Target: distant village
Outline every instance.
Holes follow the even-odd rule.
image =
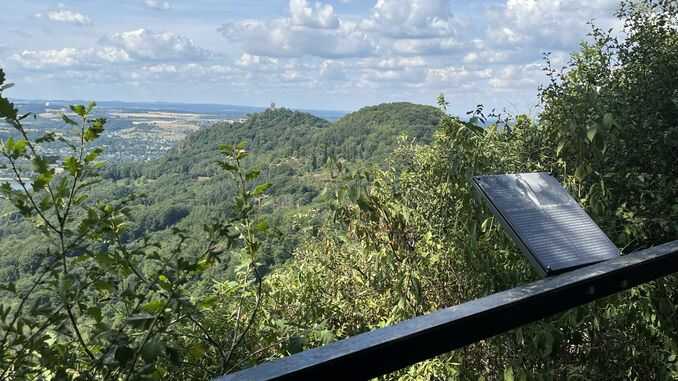
[[[223,122],[231,124],[244,122],[248,119],[243,115],[236,117],[225,118],[219,115],[190,112],[171,112],[167,111],[112,109],[98,112],[107,119],[106,131],[96,144],[105,151],[101,158],[109,163],[148,161],[157,158],[172,148],[189,134],[218,122]],[[26,129],[37,136],[41,135],[48,131],[64,131],[65,127],[62,118],[63,114],[70,115],[70,110],[64,107],[52,107],[48,101],[40,112],[35,112],[36,118],[26,118]],[[52,165],[57,173],[63,172],[60,159],[72,153],[65,144],[52,143],[41,147],[46,155],[55,159]],[[7,182],[14,188],[21,188],[14,178],[14,174],[10,166],[0,159],[0,184]],[[11,127],[0,121],[0,138],[6,139],[14,133]]]

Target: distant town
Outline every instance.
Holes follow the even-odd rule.
[[[189,134],[218,122],[235,123],[246,122],[248,114],[263,111],[263,107],[199,104],[163,103],[101,102],[97,104],[95,115],[108,119],[104,135],[96,143],[105,151],[101,158],[109,163],[116,163],[153,160],[169,150]],[[21,113],[31,112],[33,116],[23,120],[28,132],[36,137],[41,136],[47,132],[54,132],[66,137],[75,135],[73,130],[63,122],[62,116],[67,115],[75,120],[75,116],[69,109],[70,104],[87,102],[81,101],[16,100],[15,104]],[[45,155],[55,158],[52,165],[57,172],[62,171],[60,159],[72,153],[66,144],[51,143],[42,146]],[[18,187],[10,167],[0,159],[0,184],[7,181],[14,187]],[[336,120],[345,113],[335,111],[311,111],[311,113],[329,120]],[[0,120],[0,138],[5,139],[16,134],[12,127]]]

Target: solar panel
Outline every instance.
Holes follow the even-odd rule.
[[[552,275],[613,258],[619,256],[619,250],[559,183],[556,179],[546,173],[522,173],[516,174],[477,176],[473,178],[473,184],[489,205],[491,210],[536,269],[543,275]]]

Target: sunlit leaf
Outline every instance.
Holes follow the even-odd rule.
[[[161,300],[153,300],[143,305],[142,308],[145,312],[147,312],[151,314],[156,314],[162,312],[165,306],[165,302]]]
[[[587,138],[589,142],[593,142],[594,139],[598,131],[598,125],[596,124],[592,124],[594,125],[589,126],[587,130]]]
[[[262,183],[264,184],[260,184],[255,187],[252,193],[254,197],[260,196],[261,195],[269,189],[271,188],[272,184],[270,183]]]
[[[85,106],[83,105],[78,104],[76,105],[71,105],[69,106],[71,110],[73,112],[81,117],[85,117],[87,114],[87,110]]]
[[[69,156],[64,160],[63,165],[64,169],[72,176],[75,177],[79,175],[80,169],[81,169],[80,164],[76,158],[72,156]]]

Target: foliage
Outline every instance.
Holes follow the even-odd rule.
[[[546,66],[552,82],[540,92],[545,106],[538,123],[524,116],[482,128],[474,119],[466,123],[452,117],[444,118],[430,145],[414,145],[404,139],[384,170],[350,172],[337,191],[332,223],[326,224],[317,235],[299,247],[290,261],[271,273],[264,282],[271,295],[264,308],[278,325],[259,325],[260,338],[272,344],[267,357],[273,358],[322,344],[330,338],[342,338],[530,281],[536,277],[489,213],[474,199],[469,180],[472,175],[510,172],[545,171],[556,174],[607,233],[628,251],[676,239],[676,196],[675,103],[672,96],[678,88],[674,74],[677,60],[675,12],[664,3],[624,4],[620,16],[626,23],[627,39],[618,42],[597,29],[563,73]],[[676,280],[673,276],[576,309],[389,375],[387,379],[589,379],[677,379],[675,331]]]
[[[1,98],[0,111],[21,137],[2,142],[2,153],[19,178],[22,189],[1,188],[19,214],[11,227],[34,221],[41,236],[39,257],[14,262],[37,276],[7,287],[0,316],[0,362],[7,378],[20,378],[23,371],[39,378],[208,378],[400,321],[534,280],[536,275],[488,211],[475,199],[469,180],[472,175],[512,172],[547,171],[558,177],[612,239],[627,252],[675,239],[678,235],[677,125],[678,115],[678,10],[671,1],[623,2],[618,15],[626,27],[623,40],[594,27],[591,36],[562,71],[546,65],[549,83],[539,91],[544,109],[537,121],[522,115],[489,123],[480,105],[468,122],[446,115],[444,96],[438,99],[442,110],[402,103],[365,108],[332,124],[305,114],[276,108],[251,116],[246,123],[222,124],[196,133],[162,159],[148,164],[111,168],[98,178],[97,151],[90,146],[106,123],[91,116],[93,106],[73,106],[81,121],[64,120],[78,129],[79,141],[70,141],[55,133],[42,138],[72,145],[75,154],[63,159],[61,174],[40,155],[40,142],[27,139],[18,113],[6,98]],[[404,380],[471,379],[539,380],[556,379],[678,379],[678,280],[674,275],[415,365],[383,378]],[[244,146],[222,143],[249,140],[256,157],[250,158]],[[3,248],[21,244],[20,239],[6,239]],[[195,227],[207,223],[205,239]],[[22,273],[8,272],[4,276],[18,279]]]
[[[258,307],[262,299],[261,282],[256,256],[259,249],[259,235],[265,232],[265,220],[253,220],[256,205],[271,184],[250,185],[259,175],[258,171],[245,171],[240,162],[247,154],[244,145],[224,148],[223,168],[237,176],[239,189],[234,206],[235,218],[204,225],[205,235],[200,241],[201,251],[185,250],[186,242],[198,239],[177,228],[173,230],[174,240],[166,244],[148,237],[129,243],[123,241],[130,212],[125,199],[110,203],[89,199],[89,190],[100,181],[98,173],[100,149],[90,146],[103,131],[106,120],[92,117],[95,104],[70,106],[79,121],[63,115],[64,124],[78,130],[77,140],[69,140],[57,132],[51,132],[36,140],[29,139],[22,122],[30,114],[20,115],[8,99],[0,96],[1,115],[22,137],[0,142],[1,154],[9,164],[21,189],[14,189],[6,182],[0,189],[3,195],[42,235],[43,246],[35,277],[27,288],[17,288],[13,282],[2,286],[7,295],[0,306],[0,379],[163,379],[173,369],[210,351],[220,360],[211,373],[225,372],[235,361],[234,355],[256,319]],[[233,249],[240,251],[241,263],[236,270],[237,280],[230,296],[242,303],[255,301],[251,313],[240,315],[229,335],[214,339],[204,327],[204,314],[215,301],[210,296],[196,297],[191,292],[204,272],[218,261],[224,252]],[[59,173],[40,153],[41,144],[56,140],[72,148],[73,155],[63,158],[63,173]],[[190,369],[178,374],[188,377],[192,374]]]

